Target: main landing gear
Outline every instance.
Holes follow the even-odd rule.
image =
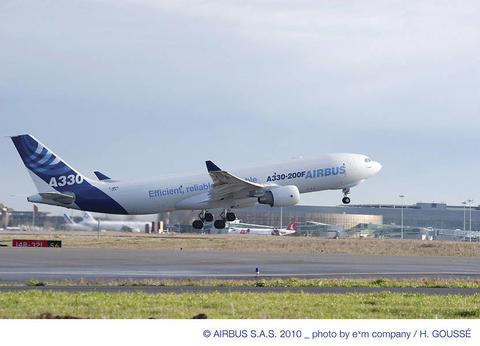
[[[204,225],[204,222],[209,222],[213,221],[213,215],[209,212],[205,210],[201,210],[203,211],[198,215],[199,219],[198,220],[194,220],[192,224],[192,227],[196,229],[202,229]]]
[[[214,225],[215,228],[218,229],[224,229],[226,225],[226,221],[222,219],[218,220],[215,220]]]
[[[348,196],[349,192],[350,194],[350,189],[346,188],[345,187],[342,191],[344,195],[344,197],[342,199],[343,204],[349,204],[350,202],[350,198]]]
[[[226,224],[226,221],[233,221],[236,219],[236,215],[232,212],[230,212],[226,210],[224,210],[220,215],[221,219],[217,220],[216,219],[213,226],[217,229],[221,229],[225,228]],[[214,218],[212,214],[209,212],[205,210],[204,210],[198,215],[199,219],[193,221],[192,226],[195,229],[202,229],[204,225],[205,222],[212,222]]]
[[[231,212],[228,212],[224,211],[221,215],[221,217],[225,219],[230,222],[234,221],[236,218],[236,217],[235,213]]]
[[[217,229],[221,229],[225,228],[226,224],[226,220],[230,222],[235,220],[236,219],[236,215],[232,212],[230,212],[226,210],[224,210],[220,215],[221,219],[214,222],[214,227]]]

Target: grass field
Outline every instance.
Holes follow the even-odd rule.
[[[248,280],[158,280],[150,279],[139,281],[113,279],[91,280],[83,280],[85,279],[66,281],[44,282],[36,280],[32,280],[22,284],[12,284],[10,283],[0,284],[0,286],[108,286],[198,286],[221,287],[372,287],[393,288],[400,287],[423,288],[467,288],[476,289],[480,288],[480,279],[464,278],[466,279],[449,278],[443,279],[421,278],[397,279],[387,279],[383,278],[371,279],[306,279],[291,278],[287,279],[270,279]]]
[[[137,318],[188,319],[203,313],[208,318],[227,319],[231,318],[250,319],[278,318],[282,319],[293,318],[303,319],[372,318],[442,318],[480,318],[480,295],[464,296],[455,295],[447,296],[432,296],[417,294],[402,294],[386,292],[371,294],[317,294],[295,293],[236,293],[222,294],[217,292],[204,294],[150,294],[141,292],[129,293],[77,293],[24,291],[16,292],[0,293],[0,318],[102,318]]]
[[[140,249],[177,249],[182,248],[186,251],[210,251],[298,253],[313,254],[317,253],[340,254],[408,255],[431,256],[453,256],[476,257],[480,256],[480,243],[434,241],[377,239],[331,239],[312,237],[281,237],[254,235],[203,235],[181,234],[157,235],[118,233],[101,233],[99,240],[92,232],[72,233],[47,232],[41,235],[21,234],[0,236],[0,244],[10,246],[13,238],[34,239],[45,239],[62,240],[64,248],[117,248]]]

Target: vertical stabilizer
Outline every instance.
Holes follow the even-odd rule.
[[[63,215],[64,217],[65,224],[73,225],[75,222],[66,214]]]
[[[24,135],[12,136],[11,138],[19,154],[37,189],[39,194],[28,197],[27,201],[48,204],[84,210],[117,214],[129,214],[116,200],[102,190],[102,182],[92,180],[87,178],[74,169],[38,140],[29,134],[22,134]]]
[[[287,230],[295,230],[298,224],[298,222],[293,222],[289,224],[287,228]]]
[[[88,223],[95,223],[98,221],[88,212],[84,212],[83,215],[83,222]]]
[[[52,192],[56,191],[61,192],[69,191],[73,192],[82,186],[87,179],[81,174],[72,168],[57,155],[32,136],[27,134],[10,137],[14,144],[37,189],[40,192]]]

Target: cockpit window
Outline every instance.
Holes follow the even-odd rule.
[[[365,158],[364,160],[366,164],[367,163],[373,161],[369,158]]]

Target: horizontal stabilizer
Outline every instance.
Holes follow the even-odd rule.
[[[74,196],[67,194],[58,193],[52,192],[45,192],[43,193],[39,193],[39,195],[45,199],[49,199],[63,204],[70,204],[74,202],[75,198]]]

